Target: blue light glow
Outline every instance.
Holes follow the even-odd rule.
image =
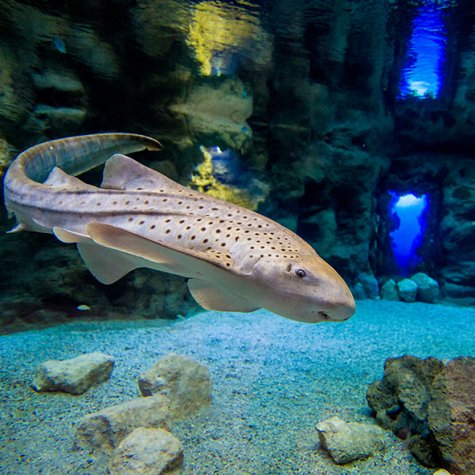
[[[402,275],[406,275],[410,273],[420,261],[417,250],[420,245],[423,234],[425,230],[425,224],[423,221],[423,214],[427,207],[428,203],[426,195],[418,197],[412,194],[399,195],[397,192],[390,192],[394,199],[393,199],[390,212],[396,215],[399,222],[399,227],[390,233],[394,257],[397,264]]]
[[[442,84],[442,66],[445,59],[446,28],[443,19],[443,9],[437,1],[427,1],[419,10],[414,20],[410,46],[406,58],[406,65],[403,71],[400,87],[400,98],[411,96],[421,97],[428,96],[437,98]]]

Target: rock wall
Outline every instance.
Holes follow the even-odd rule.
[[[421,250],[421,269],[444,283],[444,295],[457,302],[473,303],[475,296],[473,276],[473,177],[472,170],[475,51],[474,6],[462,0],[446,16],[450,37],[448,44],[451,59],[445,66],[447,83],[440,101],[394,100],[417,2],[328,0],[257,2],[254,6],[203,1],[190,8],[189,2],[169,0],[115,0],[111,2],[21,0],[6,0],[0,12],[0,169],[20,150],[38,142],[62,136],[108,130],[126,130],[150,134],[163,142],[166,150],[157,158],[144,158],[149,165],[186,184],[202,157],[200,146],[231,149],[240,156],[246,171],[262,185],[266,199],[258,209],[301,234],[347,279],[360,296],[378,296],[377,281],[391,276],[389,230],[394,226],[386,210],[388,189],[395,188],[429,193],[434,206],[429,217],[428,236]],[[187,299],[183,280],[140,271],[108,289],[89,279],[72,248],[57,247],[51,238],[17,236],[0,239],[0,255],[13,266],[2,269],[5,302],[29,293],[32,300],[62,295],[63,301],[100,302],[104,309],[118,308],[126,312],[143,311],[148,316],[177,314],[196,309]],[[62,256],[42,266],[44,282],[52,282],[49,288],[30,281],[43,254]],[[86,293],[78,299],[77,284]],[[1,220],[2,231],[8,228],[5,218]]]

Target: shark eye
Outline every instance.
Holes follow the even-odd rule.
[[[295,274],[300,278],[302,278],[306,277],[307,274],[305,270],[300,268],[295,270]]]

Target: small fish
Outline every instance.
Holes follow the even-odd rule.
[[[53,37],[52,42],[57,51],[64,54],[67,52],[66,46],[63,40],[59,37]]]
[[[161,150],[160,142],[148,137],[134,134],[109,133],[66,138],[37,145],[21,153],[11,164],[6,174],[4,184],[5,203],[9,213],[15,215],[18,224],[11,232],[26,230],[53,234],[64,243],[75,243],[87,267],[101,283],[111,284],[138,267],[145,267],[187,277],[189,290],[197,302],[206,309],[222,311],[248,312],[264,308],[284,317],[303,322],[344,321],[354,313],[356,303],[346,284],[336,271],[317,255],[314,249],[297,235],[279,224],[259,214],[187,188],[159,173],[118,152],[129,153],[142,150]],[[100,187],[89,185],[74,177],[105,162],[103,181]]]

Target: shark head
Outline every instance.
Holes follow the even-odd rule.
[[[329,321],[344,321],[351,317],[355,310],[355,302],[350,290],[339,274],[316,254],[285,261],[281,260],[268,261],[262,260],[256,264],[252,272],[255,279],[260,281],[265,289],[266,303],[262,306],[279,315],[293,320],[310,323],[315,323]]]

